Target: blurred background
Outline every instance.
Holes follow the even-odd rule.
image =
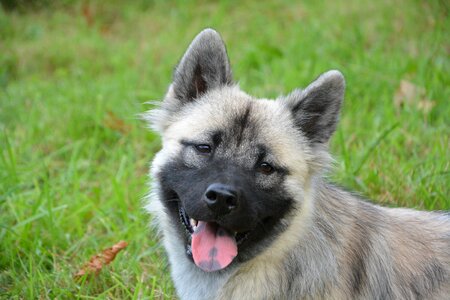
[[[394,0],[366,1],[352,0],[316,1],[89,1],[1,0],[0,17],[0,297],[6,299],[104,298],[113,299],[172,299],[174,293],[165,256],[142,208],[148,182],[147,171],[153,155],[160,148],[160,140],[139,118],[139,114],[153,107],[145,102],[162,98],[170,82],[173,68],[194,36],[206,26],[220,31],[227,45],[235,77],[243,90],[257,97],[274,97],[305,86],[321,73],[330,69],[340,69],[347,79],[347,90],[341,120],[330,147],[337,162],[329,174],[330,180],[386,206],[406,206],[421,209],[450,210],[449,164],[450,150],[450,75],[449,1]],[[72,277],[90,257],[122,239],[130,244],[114,261],[97,276],[78,281]]]

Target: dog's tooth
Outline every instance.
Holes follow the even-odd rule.
[[[196,225],[197,227],[198,221],[192,218],[190,218],[190,224],[195,230]]]

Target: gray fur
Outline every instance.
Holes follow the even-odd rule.
[[[327,143],[335,129],[344,91],[344,79],[339,71],[331,71],[321,76],[304,90],[298,90],[276,100],[255,99],[231,84],[231,73],[223,44],[218,34],[208,28],[197,36],[175,71],[174,80],[161,107],[148,113],[148,119],[163,137],[163,147],[153,160],[151,173],[153,180],[147,210],[153,214],[167,252],[176,289],[180,299],[447,299],[450,294],[450,218],[445,214],[398,208],[386,208],[375,205],[328,183],[322,177],[328,167],[330,159],[327,149]],[[270,176],[256,175],[247,179],[258,189],[274,192],[289,199],[287,212],[278,215],[279,219],[269,228],[265,228],[266,237],[250,245],[228,268],[208,274],[200,269],[186,256],[186,236],[174,214],[164,193],[170,176],[177,179],[189,193],[203,182],[196,174],[197,170],[214,174],[214,180],[233,182],[233,174],[252,169],[261,156],[282,170]],[[208,161],[198,156],[192,148],[182,144],[187,139],[215,145],[214,154]],[[199,64],[206,87],[200,94],[191,92],[198,82],[193,71]],[[180,167],[186,167],[192,175],[184,179]],[[192,197],[186,200],[180,195],[182,201],[195,201]],[[219,162],[210,165],[215,158]]]

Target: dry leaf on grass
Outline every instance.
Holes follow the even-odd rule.
[[[426,90],[422,87],[417,86],[410,82],[406,80],[401,80],[400,85],[395,93],[394,98],[394,103],[397,108],[400,108],[406,105],[415,107],[419,110],[425,113],[429,113],[436,103],[426,97]]]
[[[417,108],[426,114],[429,113],[436,104],[436,102],[428,99],[422,99],[424,100],[420,100],[417,105]]]
[[[82,14],[85,20],[89,27],[90,27],[93,25],[94,21],[93,13],[91,8],[89,5],[85,4],[82,7]]]
[[[112,262],[115,258],[118,252],[124,249],[128,245],[126,241],[121,241],[109,248],[104,250],[100,253],[92,257],[91,258],[88,263],[85,264],[74,276],[75,278],[79,278],[86,274],[93,274],[97,275],[102,269],[105,266]]]
[[[131,126],[127,124],[120,118],[114,113],[112,111],[108,111],[107,113],[107,117],[105,117],[104,122],[104,126],[110,129],[114,130],[123,134],[128,134],[131,130]]]

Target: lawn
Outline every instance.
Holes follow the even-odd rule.
[[[45,0],[26,7],[0,8],[0,299],[172,299],[175,295],[164,253],[142,207],[147,188],[149,163],[160,146],[160,138],[148,130],[138,115],[151,107],[146,101],[161,99],[170,83],[172,69],[193,37],[203,28],[212,27],[220,31],[227,44],[235,76],[243,90],[260,97],[274,97],[306,85],[322,72],[339,68],[347,78],[347,90],[340,124],[330,146],[336,162],[329,176],[332,181],[386,206],[406,206],[421,209],[450,210],[450,78],[449,7],[445,1],[361,1],[357,0],[317,1],[224,1],[219,3],[178,1],[63,1],[57,5]],[[74,280],[73,275],[90,257],[123,239],[130,245],[96,277]]]

